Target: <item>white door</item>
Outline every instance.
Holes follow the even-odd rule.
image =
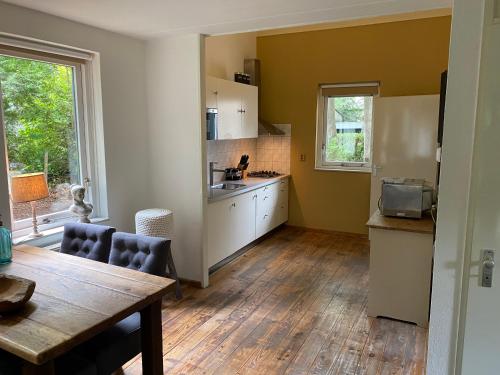
[[[439,95],[421,95],[419,96],[385,97],[375,98],[373,107],[374,115],[372,140],[373,139],[370,215],[378,209],[378,202],[381,192],[381,177],[399,177],[422,178],[434,184],[436,176],[436,154],[439,102]]]
[[[500,77],[499,73],[500,61],[500,1],[497,2],[496,22],[494,22],[493,0],[488,0],[486,5],[482,52],[476,128],[472,182],[470,201],[471,209],[468,221],[470,225],[468,233],[467,250],[466,254],[470,254],[470,258],[466,257],[465,269],[470,271],[465,276],[468,281],[468,295],[463,295],[467,302],[465,314],[465,327],[463,333],[462,374],[487,375],[500,373],[500,218]],[[496,265],[493,271],[492,287],[481,287],[482,271],[482,254],[484,249],[494,249]]]

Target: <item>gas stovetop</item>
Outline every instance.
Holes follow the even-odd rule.
[[[277,177],[282,175],[282,174],[275,171],[267,171],[261,170],[263,171],[253,171],[248,173],[249,178],[250,177],[269,178]]]

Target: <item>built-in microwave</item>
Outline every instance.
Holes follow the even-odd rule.
[[[217,135],[218,125],[218,113],[217,109],[213,108],[207,108],[206,115],[207,140],[214,140],[218,139],[218,133]]]

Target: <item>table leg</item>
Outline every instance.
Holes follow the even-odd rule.
[[[24,363],[23,368],[22,374],[25,375],[54,375],[55,373],[54,366],[54,362],[53,361],[49,361],[41,365],[37,365],[27,362]]]
[[[158,300],[142,310],[141,313],[141,326],[142,348],[142,359],[143,375],[163,375],[163,358],[161,312],[161,300]]]

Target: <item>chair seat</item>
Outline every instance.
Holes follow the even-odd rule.
[[[96,365],[91,361],[89,361],[74,351],[68,353],[55,360],[55,375],[65,375],[69,374],[76,375],[96,375],[98,374]]]
[[[109,329],[99,334],[77,348],[77,352],[87,360],[92,362],[96,365],[98,375],[104,374],[108,375],[120,368],[125,363],[137,355],[141,353],[141,346],[140,313],[135,313],[119,322]]]
[[[58,375],[65,375],[69,374],[76,375],[97,375],[97,367],[91,362],[86,360],[74,352],[70,352],[55,360],[55,373]],[[23,371],[23,360],[9,353],[0,350],[0,375],[21,375]]]
[[[0,375],[17,375],[22,373],[22,364],[23,364],[21,359],[7,352],[0,350]]]

